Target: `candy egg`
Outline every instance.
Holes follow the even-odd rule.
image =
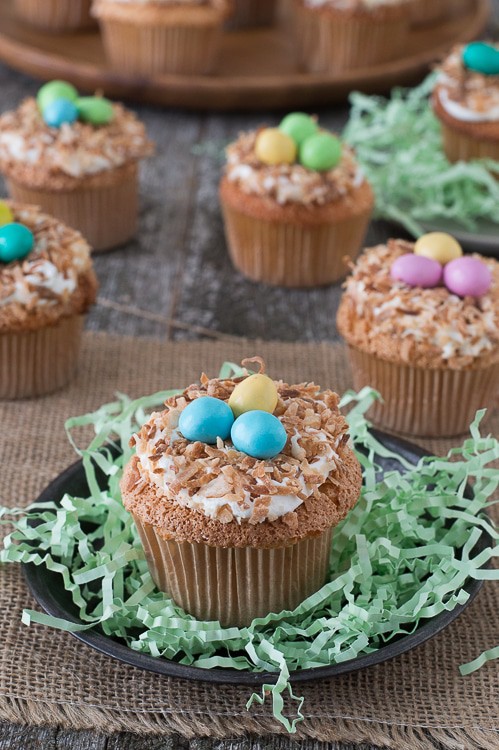
[[[269,459],[274,457],[282,451],[287,441],[286,431],[277,417],[265,411],[256,410],[246,412],[236,419],[231,429],[231,438],[235,448],[244,453],[258,459]]]
[[[414,287],[432,288],[440,284],[442,277],[442,266],[436,261],[421,255],[416,255],[412,253],[408,253],[397,258],[393,263],[391,269],[391,277]]]
[[[34,244],[34,238],[33,234],[25,225],[13,222],[0,227],[0,261],[4,263],[9,263],[16,260],[20,260],[27,256],[33,248]]]
[[[326,171],[336,166],[340,160],[341,156],[341,144],[338,138],[329,133],[321,132],[309,137],[302,143],[299,156],[300,162],[306,168],[317,171]]]
[[[78,93],[75,87],[64,81],[54,80],[41,87],[37,96],[37,103],[40,110],[43,113],[47,106],[48,106],[53,102],[60,99],[64,99],[71,102],[75,102],[78,97]]]
[[[236,419],[243,413],[253,410],[259,410],[272,413],[277,405],[278,397],[277,389],[273,381],[267,376],[263,374],[253,374],[237,384],[229,399],[228,403]]]
[[[106,125],[112,121],[114,116],[113,106],[109,100],[101,97],[81,97],[76,102],[76,106],[78,110],[80,119],[93,125],[98,126]]]
[[[467,256],[450,261],[444,268],[444,282],[450,292],[462,297],[469,296],[478,297],[488,292],[492,283],[492,275],[489,267],[477,258]]]
[[[0,201],[0,227],[6,224],[12,223],[14,220],[13,214],[10,208],[4,201]]]
[[[436,261],[442,265],[444,265],[450,261],[463,255],[463,251],[460,244],[449,234],[442,232],[431,232],[420,237],[416,242],[414,246],[414,253],[431,259]]]
[[[291,164],[295,161],[297,153],[296,145],[291,137],[277,128],[268,128],[259,132],[255,144],[255,154],[260,161],[268,165]]]
[[[482,42],[474,42],[467,45],[464,49],[462,55],[463,64],[470,70],[481,73],[485,75],[499,75],[499,50],[492,45]]]
[[[187,440],[204,442],[210,444],[215,444],[218,438],[225,440],[229,437],[234,420],[233,412],[225,401],[209,396],[205,396],[194,399],[181,412],[178,426],[181,433]]]
[[[278,129],[285,133],[292,138],[295,143],[300,146],[304,140],[318,132],[318,126],[315,120],[307,114],[299,112],[295,112],[287,115],[281,122]]]
[[[73,102],[65,99],[57,99],[49,104],[43,111],[42,115],[45,123],[50,127],[59,128],[65,123],[70,124],[74,122],[78,119],[78,110]]]

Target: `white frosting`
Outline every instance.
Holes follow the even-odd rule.
[[[482,122],[499,121],[499,104],[484,111],[479,111],[468,107],[452,99],[449,94],[446,88],[440,88],[438,94],[439,100],[442,106],[450,116],[457,120],[469,122]]]
[[[60,298],[64,299],[69,297],[75,290],[77,286],[77,274],[73,268],[69,269],[66,276],[50,261],[43,259],[39,259],[32,261],[25,261],[23,265],[24,275],[17,276],[13,285],[13,291],[7,296],[0,299],[0,307],[16,302],[27,307],[33,300],[37,299],[37,303],[42,306],[60,303]],[[58,295],[59,299],[40,297],[39,289],[46,289]]]

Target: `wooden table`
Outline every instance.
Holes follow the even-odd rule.
[[[297,341],[334,340],[338,338],[334,322],[341,291],[340,285],[306,291],[273,288],[249,282],[233,270],[227,254],[217,196],[223,149],[240,131],[262,124],[276,124],[279,114],[263,112],[259,115],[188,113],[180,111],[163,111],[141,106],[136,108],[157,146],[157,155],[142,167],[142,211],[139,234],[134,242],[119,250],[96,257],[95,263],[101,286],[98,303],[89,317],[88,328],[122,334],[159,337],[172,340],[242,336],[272,340]],[[284,738],[208,740],[184,741],[177,737],[155,738],[124,734],[107,736],[89,731],[77,732],[51,728],[26,728],[0,722],[0,750],[215,750],[309,750],[378,750],[372,747],[288,740]],[[15,107],[21,98],[37,91],[37,83],[0,65],[0,112]],[[322,125],[337,131],[346,123],[349,108],[345,105],[318,111]],[[367,242],[373,244],[384,240],[397,231],[385,223],[377,222],[370,227]],[[494,0],[494,18],[499,20],[499,0]]]

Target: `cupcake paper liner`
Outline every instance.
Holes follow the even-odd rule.
[[[153,75],[162,73],[179,74],[206,74],[212,72],[216,59],[223,22],[194,26],[155,25],[134,24],[111,19],[101,18],[100,23],[107,55],[112,65],[123,74],[138,75]]]
[[[136,232],[138,212],[138,168],[135,164],[125,171],[116,169],[116,179],[108,179],[112,176],[108,172],[103,178],[101,187],[93,181],[92,186],[66,190],[53,191],[27,187],[11,178],[7,178],[8,191],[13,199],[22,203],[40,206],[45,212],[58,218],[69,226],[80,231],[95,252],[104,251],[123,244],[132,238]]]
[[[391,60],[401,56],[406,47],[411,23],[411,8],[408,3],[407,13],[400,12],[400,8],[394,6],[395,11],[378,20],[368,15],[353,15],[337,11],[333,13],[307,9],[299,5],[295,5],[294,32],[300,63],[304,69],[310,72],[337,72],[366,67]]]
[[[361,248],[370,217],[370,210],[348,216],[334,223],[305,225],[263,220],[243,213],[231,207],[226,201],[221,200],[230,255],[235,267],[246,276],[253,280],[275,285],[294,287],[310,287],[330,284],[344,277],[347,271],[345,257],[356,258]]]
[[[440,121],[441,125],[444,151],[450,162],[466,161],[483,158],[488,158],[499,161],[499,140],[483,139],[461,132]]]
[[[444,21],[451,18],[455,14],[452,10],[454,0],[419,0],[414,4],[412,14],[413,26],[420,26],[429,25]]]
[[[374,424],[387,430],[422,437],[450,437],[467,433],[478,409],[487,408],[489,412],[494,408],[499,378],[499,362],[483,368],[470,370],[432,369],[405,365],[387,361],[349,345],[349,353],[355,390],[359,390],[365,386],[371,386],[381,393],[384,403],[376,402],[369,411],[367,416]]]
[[[167,541],[161,538],[152,525],[144,524],[134,515],[135,521],[145,552],[151,574],[158,587],[186,611],[201,620],[218,621],[224,626],[248,626],[255,617],[263,617],[270,613],[294,609],[300,602],[322,587],[327,579],[332,533],[331,528],[316,537],[308,538],[288,546],[268,549],[250,548],[223,548],[194,543]]]
[[[15,8],[18,15],[25,21],[33,25],[48,31],[60,32],[77,30],[94,26],[95,22],[90,13],[92,0],[15,0]]]
[[[232,29],[239,28],[243,28],[269,26],[273,24],[277,16],[278,6],[278,0],[233,0],[233,6],[234,10],[229,19],[227,26]]]
[[[19,331],[0,333],[0,399],[17,399],[39,396],[53,392],[65,386],[72,378],[76,371],[83,325],[83,316],[75,315],[61,319],[58,323],[31,331]]]

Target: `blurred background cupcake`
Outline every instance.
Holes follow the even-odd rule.
[[[32,206],[0,201],[0,398],[11,399],[39,396],[56,390],[67,384],[76,371],[78,360],[84,315],[95,300],[97,284],[90,256],[90,249],[82,235]]]
[[[231,9],[231,0],[95,0],[93,11],[101,27],[105,49],[112,66],[121,72],[137,76],[163,73],[182,74],[204,74],[212,72],[215,67],[223,25]]]
[[[82,232],[94,250],[105,250],[122,244],[131,238],[136,230],[138,210],[138,166],[140,159],[151,154],[153,149],[142,124],[131,111],[100,97],[80,97],[74,87],[62,81],[53,81],[41,87],[37,98],[27,98],[16,111],[4,113],[0,118],[0,170],[5,177],[10,195],[16,200],[41,206],[47,212]]]
[[[355,258],[360,250],[373,207],[373,195],[357,164],[351,151],[332,134],[320,129],[316,120],[303,113],[290,113],[277,128],[264,128],[242,134],[227,150],[227,163],[220,187],[220,196],[229,251],[235,267],[251,279],[275,285],[306,287],[329,284],[344,276],[346,270],[344,256]]]
[[[75,31],[95,26],[95,21],[90,14],[92,0],[15,0],[15,10],[20,19],[44,31],[58,33]]]
[[[415,244],[400,240],[393,240],[368,250],[359,258],[346,282],[337,317],[338,330],[348,344],[354,385],[357,390],[368,384],[380,392],[383,402],[376,404],[368,414],[375,423],[389,430],[427,437],[444,437],[466,433],[478,409],[487,408],[490,412],[495,406],[499,382],[499,262],[478,255],[463,256],[460,246],[449,234],[431,233],[421,237]]]
[[[227,23],[227,27],[232,29],[261,27],[273,25],[278,18],[279,6],[279,0],[232,0],[232,11],[229,19]]]

